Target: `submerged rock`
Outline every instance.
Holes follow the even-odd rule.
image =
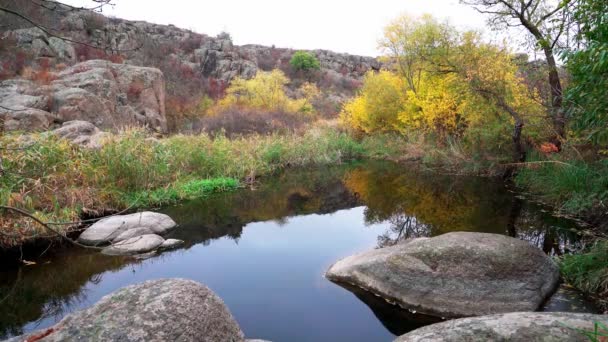
[[[559,279],[558,269],[554,262],[540,250],[523,241],[502,235],[482,233],[454,232],[431,238],[412,239],[397,245],[365,252],[342,259],[329,268],[326,275],[330,280],[354,285],[371,292],[414,312],[438,317],[451,318],[520,311],[533,311],[538,309],[546,298],[553,292]]]
[[[174,249],[184,244],[184,242],[183,240],[173,239],[168,239],[164,241],[159,247],[160,250],[167,250]]]
[[[161,279],[126,287],[104,297],[91,308],[69,315],[56,325],[43,331],[17,338],[11,341],[123,341],[127,342],[146,341],[198,341],[229,342],[244,341],[243,333],[222,300],[207,287],[191,280],[179,279]]]
[[[152,251],[156,249],[162,245],[165,241],[162,237],[155,234],[148,234],[144,235],[135,237],[121,241],[103,249],[102,252],[103,254],[112,255],[133,255],[145,253]]]
[[[115,238],[114,238],[112,242],[115,243],[125,240],[144,235],[150,234],[154,234],[154,233],[150,228],[144,227],[136,227],[138,228],[133,228],[126,231],[122,233]]]
[[[593,332],[595,323],[608,324],[608,316],[577,313],[551,313],[518,312],[512,313],[458,319],[431,325],[415,330],[396,339],[395,342],[414,342],[423,341],[427,342],[494,341],[529,342],[540,341],[591,341],[581,331]]]
[[[106,244],[112,241],[120,235],[129,230],[137,228],[146,228],[155,234],[164,234],[178,225],[167,215],[153,212],[142,212],[128,215],[117,215],[102,219],[89,227],[78,237],[78,242],[88,245],[101,245]]]

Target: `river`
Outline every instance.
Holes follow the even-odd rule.
[[[70,312],[92,305],[103,296],[121,287],[151,279],[176,277],[192,279],[206,284],[223,299],[248,338],[261,338],[274,341],[388,341],[422,323],[410,320],[406,313],[364,293],[349,291],[325,279],[324,272],[335,261],[356,252],[393,244],[402,239],[425,236],[434,236],[453,231],[471,231],[504,234],[526,240],[551,255],[567,253],[578,246],[575,222],[555,217],[541,207],[523,200],[509,190],[498,180],[486,178],[440,175],[389,162],[372,162],[320,168],[292,170],[263,179],[252,187],[160,209],[181,225],[170,236],[187,242],[182,248],[145,259],[105,256],[95,252],[71,248],[52,249],[36,260],[36,265],[6,266],[0,267],[0,339],[52,325]]]

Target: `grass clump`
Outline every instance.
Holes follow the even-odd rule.
[[[608,198],[608,159],[590,163],[576,161],[565,163],[555,160],[533,160],[529,167],[521,169],[516,179],[517,185],[524,187],[537,194],[545,201],[564,212],[568,214],[579,215],[592,210],[602,205]]]
[[[137,207],[145,207],[175,203],[181,200],[185,200],[205,197],[212,194],[236,190],[239,186],[239,182],[237,179],[225,177],[208,179],[196,179],[185,182],[178,182],[167,187],[155,189],[150,191],[146,190],[125,194],[123,202],[128,203]]]
[[[608,298],[608,240],[599,240],[590,248],[586,252],[578,254],[566,255],[561,258],[559,263],[561,272],[564,279],[569,283],[579,289],[587,293],[599,296],[601,298]]]

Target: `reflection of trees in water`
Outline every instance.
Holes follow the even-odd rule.
[[[120,269],[129,264],[137,264],[136,260],[117,257],[109,257],[93,252],[74,249],[57,251],[53,257],[49,256],[49,262],[40,261],[36,266],[24,266],[16,270],[0,272],[0,294],[6,294],[0,303],[0,340],[9,336],[22,334],[24,325],[30,322],[39,322],[43,320],[57,320],[75,308],[81,303],[87,299],[86,283],[100,283],[104,271]]]
[[[506,190],[503,183],[483,178],[447,176],[404,170],[397,168],[385,168],[377,167],[358,168],[348,171],[344,179],[345,185],[353,192],[358,194],[366,206],[365,219],[367,224],[388,223],[390,227],[378,237],[378,246],[382,247],[392,245],[403,239],[424,236],[434,236],[455,231],[469,231],[504,234],[528,241],[549,254],[558,255],[566,253],[578,244],[578,237],[569,230],[576,227],[573,222],[555,217],[535,206],[528,204]]]
[[[410,238],[425,237],[430,236],[431,230],[430,226],[421,222],[412,216],[408,216],[402,213],[397,213],[388,219],[390,226],[386,231],[377,238],[378,242],[378,247],[380,248],[394,245],[399,242]]]
[[[577,228],[573,222],[555,217],[536,206],[532,205],[528,205],[521,199],[517,197],[513,197],[507,230],[507,235],[527,241],[541,249],[548,255],[562,255],[580,247],[580,236],[573,231]]]
[[[181,227],[172,233],[173,237],[180,238],[186,241],[186,248],[196,244],[210,245],[213,240],[225,237],[238,242],[242,235],[243,229],[248,223],[274,220],[280,224],[287,222],[289,216],[316,213],[330,213],[341,209],[350,208],[360,205],[358,200],[344,185],[341,180],[348,167],[339,166],[315,170],[291,170],[287,173],[266,179],[256,191],[239,191],[213,196],[203,200],[186,203],[167,209],[166,213],[175,219]],[[124,268],[128,265],[135,265],[139,262],[131,258],[111,257],[76,249],[65,251],[52,251],[55,255],[48,264],[40,262],[34,267],[25,267],[0,273],[0,340],[9,336],[22,334],[24,325],[42,320],[59,318],[87,299],[86,283],[99,284],[105,271]],[[152,263],[162,259],[162,254],[147,261]]]

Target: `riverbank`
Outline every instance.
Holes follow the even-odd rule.
[[[85,148],[49,134],[20,135],[10,134],[2,137],[1,145],[6,147],[2,154],[4,175],[0,180],[0,204],[26,210],[64,234],[78,228],[79,221],[84,217],[97,217],[126,209],[147,208],[205,196],[217,192],[233,190],[243,184],[255,182],[257,178],[290,167],[338,164],[362,158],[389,158],[400,154],[398,137],[377,136],[356,140],[349,134],[330,128],[310,128],[304,134],[270,135],[253,135],[230,139],[222,135],[176,135],[162,139],[151,138],[143,130],[135,129],[108,136],[100,149]],[[44,227],[23,216],[5,212],[0,219],[0,244],[4,247],[18,246],[33,240],[55,238]]]
[[[44,222],[58,223],[53,228],[64,234],[80,229],[79,221],[84,218],[101,216],[128,209],[149,208],[207,196],[214,193],[228,191],[253,183],[259,178],[287,168],[338,164],[360,159],[388,159],[400,162],[413,162],[426,168],[445,173],[485,175],[501,175],[506,161],[496,157],[487,158],[471,152],[456,143],[437,146],[421,138],[382,134],[359,137],[332,127],[313,127],[301,134],[252,135],[230,139],[222,135],[177,135],[161,139],[152,138],[142,130],[135,129],[109,136],[101,149],[91,149],[72,144],[47,133],[24,136],[15,134],[2,136],[4,175],[1,179],[0,204],[26,209]],[[561,213],[590,221],[602,213],[598,210],[606,180],[603,176],[601,162],[596,165],[547,162],[534,167],[522,167],[514,182]],[[588,239],[583,253],[561,258],[563,276],[571,284],[596,297],[606,298],[606,244],[602,242],[598,229],[598,235]],[[47,241],[58,237],[26,217],[4,213],[0,219],[1,244],[5,248],[17,247],[36,241]]]

